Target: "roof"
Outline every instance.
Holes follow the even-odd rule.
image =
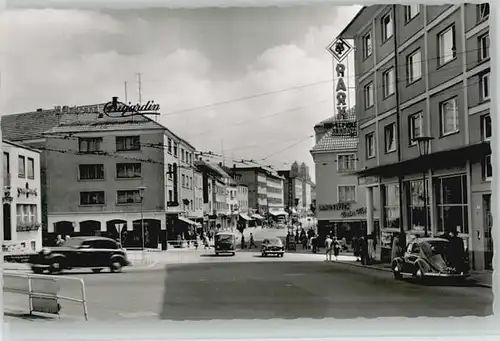
[[[1,119],[2,137],[11,141],[22,141],[40,139],[44,138],[43,133],[59,124],[59,120],[61,113],[55,110],[45,110],[43,111],[39,111],[24,113],[6,115],[2,115]]]
[[[357,149],[358,147],[358,137],[336,136],[332,136],[332,132],[330,131],[324,135],[312,149],[311,152],[318,152],[339,151]]]
[[[17,142],[10,141],[5,139],[3,139],[2,142],[20,148],[32,151],[37,153],[41,153],[41,151],[25,145],[21,143]]]
[[[324,120],[323,120],[315,125],[315,127],[321,127],[325,125],[325,124],[332,123],[336,121],[337,117],[338,116],[334,115]],[[356,118],[356,106],[353,106],[353,107],[346,110],[347,117],[345,119],[351,120],[355,120]]]

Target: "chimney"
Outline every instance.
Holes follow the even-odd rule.
[[[236,169],[236,164],[233,164],[233,169]]]
[[[41,108],[36,109],[37,112],[41,112],[44,110]]]
[[[113,108],[114,107],[116,107],[118,101],[118,97],[114,96],[116,97],[112,97]]]
[[[219,166],[222,167],[223,166],[222,162],[219,162]]]

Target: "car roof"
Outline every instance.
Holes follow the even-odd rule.
[[[114,242],[116,241],[110,238],[97,236],[78,236],[76,237],[71,237],[70,239],[75,240],[86,241],[99,240],[114,241]]]
[[[216,233],[216,237],[218,235],[231,235],[236,236],[236,234],[232,232],[220,232]]]
[[[438,241],[443,242],[449,242],[448,240],[443,238],[430,237],[427,237],[423,238],[419,238],[414,241],[415,242],[419,243],[428,242]]]

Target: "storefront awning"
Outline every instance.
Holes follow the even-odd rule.
[[[177,217],[179,218],[179,220],[184,222],[190,225],[196,225],[197,223],[187,218],[181,216]]]
[[[245,220],[249,221],[253,219],[251,218],[247,215],[244,213],[240,213],[239,216]]]
[[[262,215],[257,214],[253,214],[251,217],[255,219],[262,220],[264,220],[264,217],[260,216]]]
[[[272,212],[271,210],[270,214],[274,215],[272,216],[277,216],[284,215],[288,216],[288,213],[284,211],[276,211]]]

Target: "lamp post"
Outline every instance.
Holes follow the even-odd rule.
[[[435,138],[426,136],[421,136],[423,137],[418,137],[414,139],[417,143],[419,153],[420,157],[423,158],[429,154],[430,150],[430,142]],[[425,165],[423,175],[423,184],[424,206],[424,213],[425,217],[424,222],[424,233],[425,237],[428,237],[428,223],[427,200],[427,190],[426,175],[427,167]],[[421,161],[426,165],[424,162],[427,160],[423,159]]]
[[[141,221],[142,241],[142,247],[143,255],[144,257],[145,245],[145,232],[144,227],[143,208],[143,202],[144,192],[147,188],[143,186],[140,186],[136,189],[138,189],[140,198],[141,208],[140,215],[141,213]]]

